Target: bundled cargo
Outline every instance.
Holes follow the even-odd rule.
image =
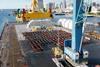
[[[50,31],[42,31],[30,32],[26,32],[22,34],[25,36],[25,37],[29,42],[30,43],[33,50],[34,51],[43,51],[44,49],[44,45],[48,46],[48,44],[51,45],[49,44],[55,45],[59,43],[60,46],[63,46],[65,38],[66,39],[70,39],[71,38],[71,34],[61,30],[54,30]],[[59,33],[59,34],[58,35],[58,33]],[[58,41],[58,39],[59,39],[59,40]]]

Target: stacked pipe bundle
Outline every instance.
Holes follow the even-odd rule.
[[[32,46],[33,51],[43,51],[43,46],[45,45],[49,45],[47,44],[53,43],[54,45],[58,44],[58,41],[60,46],[63,46],[65,38],[66,39],[67,39],[71,38],[71,34],[61,30],[57,31],[59,30],[53,30],[51,31],[41,31],[31,32],[27,32],[23,33],[23,34],[27,40],[31,43],[31,48]],[[59,40],[58,39],[59,37]]]

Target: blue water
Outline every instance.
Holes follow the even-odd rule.
[[[12,11],[13,10],[6,9],[4,10],[0,10],[0,36],[4,26],[4,24],[11,21],[11,22],[15,21],[15,16],[13,16]]]

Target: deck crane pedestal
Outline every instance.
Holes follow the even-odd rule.
[[[82,47],[82,43],[84,31],[84,22],[85,24],[84,19],[86,16],[84,16],[85,14],[85,9],[83,8],[85,8],[84,4],[84,0],[73,0],[73,18],[72,22],[73,20],[72,27],[72,39],[69,40],[65,40],[64,43],[64,50],[63,59],[67,59],[65,60],[67,61],[74,67],[75,67],[79,66],[80,67],[81,64],[82,65],[86,65],[88,63],[87,58],[88,60],[88,55],[89,55],[88,51],[84,50]],[[57,57],[56,59],[58,59]],[[83,66],[85,67],[87,66]],[[54,62],[54,59],[53,60]]]

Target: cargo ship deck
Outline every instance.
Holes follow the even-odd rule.
[[[8,33],[9,37],[8,35],[9,41],[9,46],[10,54],[8,64],[10,65],[7,65],[11,67],[15,66],[13,67],[18,67],[17,65],[19,65],[19,67],[25,67],[25,66],[30,67],[56,67],[55,63],[52,60],[53,54],[52,56],[51,48],[57,46],[56,44],[58,43],[58,30],[48,31],[43,31],[31,32],[31,30],[26,28],[26,25],[24,24],[10,24],[6,27],[5,28],[9,31],[2,33],[5,34],[3,33]],[[83,44],[83,47],[87,50],[89,51],[89,60],[88,58],[89,63],[89,67],[96,66],[94,65],[99,65],[100,63],[100,54],[98,53],[100,50],[100,44],[99,40],[94,39],[88,43]],[[60,30],[59,32],[60,36],[59,35],[60,40],[59,41],[61,42],[59,42],[61,47],[63,47],[63,43],[64,39],[70,39],[71,36],[70,33]],[[13,54],[14,52],[14,56]],[[6,37],[5,38],[6,40]]]
[[[25,29],[25,25],[19,25],[15,25],[17,36],[18,39],[22,48],[23,54],[24,55],[30,59],[26,59],[28,60],[28,64],[31,65],[35,66],[36,64],[36,67],[40,64],[41,66],[41,64],[45,65],[42,67],[47,67],[45,63],[46,62],[49,60],[51,65],[53,64],[54,66],[55,67],[55,65],[52,60],[52,57],[51,48],[57,46],[56,44],[58,43],[57,39],[58,39],[57,35],[58,35],[58,30],[50,31],[52,32],[48,31],[43,31],[31,32],[31,30],[29,30]],[[88,43],[83,44],[83,48],[84,48],[89,51],[89,57],[88,62],[89,60],[89,65],[90,67],[96,65],[100,64],[100,54],[98,54],[99,49],[100,51],[100,47],[99,43],[100,44],[99,40],[96,40],[94,39]],[[63,43],[64,39],[70,39],[71,37],[70,33],[66,32],[61,30],[60,32],[59,30],[60,34],[59,32],[60,36],[59,36],[60,38],[60,42],[59,42],[60,44],[59,45],[63,47]],[[19,33],[23,33],[23,35],[21,34]],[[23,29],[21,27],[23,26]],[[96,61],[96,62],[93,61],[97,60]],[[41,61],[38,60],[40,59]],[[22,30],[24,29],[24,31]],[[35,51],[34,49],[35,47]],[[61,35],[62,34],[64,35]],[[30,64],[31,63],[33,64]]]

